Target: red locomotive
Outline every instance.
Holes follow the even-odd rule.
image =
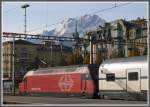
[[[98,75],[98,67],[100,66],[96,65],[92,64],[92,65],[73,66],[59,67],[53,67],[44,69],[40,69],[33,71],[29,71],[24,77],[22,83],[19,84],[19,91],[21,94],[40,95],[46,95],[63,96],[78,96],[82,97],[91,98],[96,97],[98,90],[98,79],[97,81]]]

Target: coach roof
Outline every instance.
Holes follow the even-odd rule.
[[[120,62],[118,63],[127,62],[125,63],[131,62],[135,62],[139,61],[137,62],[142,61],[147,61],[147,56],[137,56],[133,57],[121,58],[115,58],[107,60],[106,60],[101,64],[105,64],[108,63],[106,64],[111,63],[117,63]]]

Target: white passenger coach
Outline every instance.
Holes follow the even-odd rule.
[[[117,99],[138,100],[147,100],[148,82],[148,63],[147,56],[141,56],[139,57],[135,57],[121,58],[117,58],[109,60],[104,61],[100,66],[99,69],[99,96],[102,98],[113,99]]]

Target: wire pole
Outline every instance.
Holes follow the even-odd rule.
[[[15,48],[14,44],[15,40],[15,36],[13,39],[13,43],[12,50],[13,51],[12,54],[13,55],[12,60],[12,92],[14,96],[15,94],[15,66],[14,68],[15,64],[15,57],[14,59],[15,55],[15,51],[14,53]]]
[[[52,59],[53,55],[53,51],[52,53],[53,49],[53,45],[51,40],[51,66],[53,66],[53,57]]]
[[[25,23],[24,27],[25,25],[25,29],[24,33],[26,34],[26,7],[25,9]]]
[[[63,57],[63,46],[61,42],[60,46],[61,50],[61,57]]]
[[[31,5],[25,4],[21,7],[24,9],[25,9],[25,16],[24,14],[25,18],[24,22],[25,22],[24,26],[25,28],[24,32],[26,35],[26,26],[27,28],[26,24],[27,20],[26,19],[26,8],[30,6]]]
[[[93,64],[93,46],[92,39],[92,35],[90,35],[90,64]]]

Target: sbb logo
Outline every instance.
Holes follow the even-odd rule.
[[[60,88],[61,91],[67,92],[71,91],[71,89],[74,83],[73,82],[73,78],[72,80],[71,75],[64,75],[60,77],[59,84],[58,84]]]

